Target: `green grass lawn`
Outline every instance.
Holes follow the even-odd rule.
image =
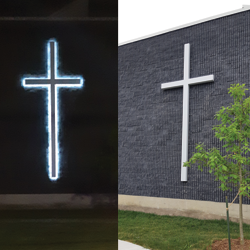
[[[128,211],[124,211],[118,210],[118,239],[128,241],[142,246],[149,249],[158,250],[169,250],[204,249],[213,242],[213,240],[226,238],[228,237],[227,228],[227,222],[223,220],[204,220],[175,216],[163,216],[152,214],[148,214],[140,212]],[[231,238],[239,238],[239,228],[238,223],[230,222],[230,226]],[[245,239],[250,239],[250,225],[244,224],[244,235]]]
[[[103,209],[87,209],[83,210],[26,210],[18,211],[14,210],[4,211],[0,211],[0,249],[7,250],[84,250],[82,249],[90,250],[94,249],[107,250],[117,250],[117,210]]]

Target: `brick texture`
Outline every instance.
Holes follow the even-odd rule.
[[[195,165],[188,169],[188,182],[181,182],[181,156],[183,88],[178,88],[167,90],[161,90],[161,84],[183,79],[184,44],[190,43],[190,78],[214,74],[215,80],[211,83],[190,86],[189,113],[189,158],[195,150],[195,145],[200,142],[204,142],[207,148],[216,147],[222,149],[222,143],[215,138],[212,127],[218,123],[214,118],[215,113],[223,106],[227,106],[232,102],[232,98],[228,95],[228,89],[232,83],[246,84],[249,88],[250,34],[250,11],[224,17],[128,44],[119,47],[119,76],[118,99],[119,133],[118,153],[119,169],[119,194],[160,197],[224,202],[226,193],[218,188],[219,184],[215,179],[214,175],[209,174],[205,168],[202,173]],[[231,192],[227,193],[231,201],[237,193],[236,188]],[[249,200],[244,198],[243,202],[249,205]]]

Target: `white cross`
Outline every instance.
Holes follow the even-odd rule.
[[[183,110],[182,131],[182,148],[181,169],[181,181],[187,181],[187,167],[183,167],[183,163],[187,161],[188,161],[188,136],[189,114],[189,85],[200,84],[214,81],[214,75],[210,75],[199,77],[193,78],[189,78],[190,76],[190,44],[185,44],[184,47],[184,79],[179,81],[172,82],[166,83],[161,84],[161,89],[167,89],[184,86],[183,87]]]
[[[48,111],[48,145],[48,156],[49,176],[51,180],[57,180],[59,177],[59,162],[60,154],[58,137],[59,127],[59,98],[58,93],[60,88],[79,88],[83,87],[84,79],[80,76],[63,76],[59,75],[58,68],[58,48],[56,40],[49,40],[47,44],[47,77],[26,77],[22,78],[22,86],[25,88],[30,88],[47,89],[48,93],[47,101]]]

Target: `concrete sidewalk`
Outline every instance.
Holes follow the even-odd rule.
[[[148,250],[150,249],[146,249],[138,245],[130,243],[131,242],[121,241],[123,240],[118,240],[118,250]]]

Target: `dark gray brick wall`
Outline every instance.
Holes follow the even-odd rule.
[[[208,148],[215,146],[222,148],[222,144],[215,138],[212,128],[217,122],[214,118],[214,114],[223,106],[229,105],[232,101],[228,93],[228,89],[232,83],[245,83],[249,88],[250,34],[250,11],[221,18],[171,32],[125,45],[119,47],[119,81],[118,98],[119,132],[118,155],[119,163],[119,194],[213,201],[225,201],[225,194],[218,189],[219,183],[214,181],[214,176],[209,174],[207,170],[200,172],[196,167],[188,168],[188,182],[181,182],[182,113],[183,89],[179,88],[161,91],[161,83],[169,82],[183,79],[183,69],[184,43],[190,43],[190,77],[197,77],[212,74],[216,77],[214,82],[190,87],[189,144],[189,158],[195,150],[196,143],[204,142]],[[237,194],[235,189],[232,193],[228,193],[230,201]],[[244,203],[249,203],[249,199],[244,199]]]

